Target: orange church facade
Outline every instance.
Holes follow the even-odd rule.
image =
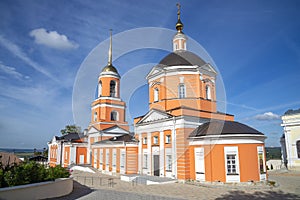
[[[103,173],[112,175],[121,174],[131,174],[166,177],[181,180],[195,180],[203,182],[236,182],[263,181],[267,180],[264,142],[265,138],[264,134],[246,125],[234,121],[233,115],[217,111],[216,85],[217,73],[213,66],[202,59],[197,55],[187,50],[187,38],[184,33],[179,11],[176,27],[177,31],[173,38],[173,51],[159,62],[148,74],[146,78],[149,86],[149,111],[144,115],[134,119],[134,133],[129,132],[129,126],[125,119],[126,104],[120,99],[120,76],[117,70],[112,64],[112,37],[111,35],[108,63],[99,74],[97,96],[91,105],[91,122],[86,132],[79,140],[66,142],[60,146],[53,140],[49,145],[50,152],[49,157],[50,165],[61,164],[66,167],[72,164],[89,164]],[[58,157],[60,148],[63,161],[54,160]]]

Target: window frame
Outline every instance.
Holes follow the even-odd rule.
[[[181,83],[178,85],[178,98],[181,99],[186,98],[186,89],[185,84]]]
[[[114,110],[115,111],[111,111],[110,116],[110,120],[113,121],[118,121],[119,112],[118,114],[118,112]]]

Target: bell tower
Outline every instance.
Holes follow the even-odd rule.
[[[177,15],[177,19],[176,28],[177,32],[173,38],[173,50],[174,52],[182,50],[187,50],[186,44],[187,38],[183,32],[182,33],[183,27],[183,23],[181,21],[180,16],[181,12],[180,9],[181,7],[179,3],[177,3],[177,9],[178,7]]]
[[[96,98],[92,103],[91,108],[91,119],[90,126],[94,127],[100,131],[117,125],[118,126],[126,130],[130,130],[128,124],[125,120],[125,111],[126,107],[125,102],[122,101],[120,97],[120,76],[116,68],[112,64],[112,31],[110,31],[110,44],[108,54],[108,62],[106,66],[102,70],[98,78],[98,89],[97,93]]]

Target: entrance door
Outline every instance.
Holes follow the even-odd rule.
[[[159,176],[160,171],[159,170],[159,155],[153,155],[153,159],[154,171],[154,176]]]
[[[196,180],[201,181],[205,181],[205,171],[204,154],[204,149],[203,147],[201,148],[195,148],[195,168],[196,176]]]
[[[84,164],[84,155],[80,155],[79,160],[79,164]]]

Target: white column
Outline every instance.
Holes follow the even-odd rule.
[[[153,170],[152,169],[152,153],[151,144],[152,146],[151,141],[152,141],[151,134],[152,133],[147,133],[147,141],[148,157],[148,167],[147,165],[148,172],[151,172],[148,174],[151,174]]]
[[[171,144],[172,142],[172,163],[173,161],[172,168],[172,174],[174,178],[177,178],[177,162],[176,147],[176,130],[175,126],[176,124],[176,120],[177,119],[173,118],[173,123],[172,136],[171,140],[172,138]]]
[[[142,147],[143,141],[142,134],[137,133],[138,135],[139,142],[138,149],[138,173],[142,173],[142,161],[143,157],[141,156],[143,156]]]
[[[160,133],[160,151],[159,149],[160,153],[159,151],[160,157],[159,157],[160,159],[160,176],[165,176],[164,167],[164,161],[165,157],[164,150],[164,133],[162,130]]]

